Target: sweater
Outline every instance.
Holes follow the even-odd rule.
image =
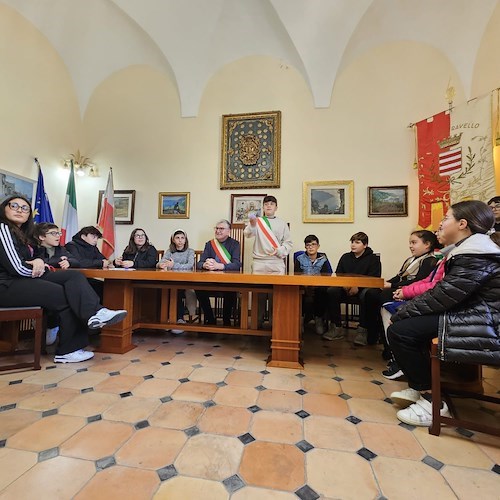
[[[381,266],[380,257],[374,254],[372,249],[370,247],[366,247],[365,251],[358,259],[353,252],[349,252],[342,255],[336,269],[336,274],[355,274],[368,276],[381,277]]]
[[[169,250],[165,251],[163,258],[158,262],[157,266],[162,263],[170,259],[174,261],[173,270],[194,270],[194,250],[190,248],[183,251],[178,251],[172,252]]]
[[[268,260],[283,259],[289,254],[293,247],[293,244],[291,240],[290,231],[287,223],[278,217],[267,217],[272,231],[276,237],[279,245],[276,251],[276,255],[271,256],[267,253],[268,251],[269,245],[261,231],[257,230],[257,226],[253,227],[249,224],[244,228],[244,236],[248,238],[255,237],[253,248],[253,259]]]

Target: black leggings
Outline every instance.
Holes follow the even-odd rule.
[[[4,307],[17,307],[40,306],[52,313],[56,313],[59,317],[60,330],[57,354],[62,355],[81,349],[88,345],[88,319],[102,307],[99,302],[99,298],[90,286],[83,274],[74,270],[65,270],[54,272],[49,272],[40,278],[15,278],[8,287],[0,286],[0,304]]]

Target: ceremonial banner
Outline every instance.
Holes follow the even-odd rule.
[[[63,215],[61,227],[62,235],[60,241],[60,245],[64,245],[68,242],[72,240],[72,238],[78,231],[78,223],[77,210],[76,193],[74,177],[74,166],[71,160],[71,165],[63,211]]]
[[[495,195],[495,177],[493,159],[491,116],[491,96],[489,94],[458,106],[452,110],[451,116],[450,139],[454,144],[451,148],[461,148],[461,165],[459,169],[450,172],[450,202],[454,203],[469,199],[486,201]]]
[[[48,197],[45,191],[44,184],[44,180],[41,168],[37,158],[34,159],[39,171],[36,191],[35,202],[35,208],[33,214],[33,218],[35,223],[54,223],[54,221]]]
[[[102,201],[101,210],[98,221],[98,226],[102,234],[102,245],[101,252],[107,258],[105,259],[113,260],[115,248],[115,243],[116,239],[115,234],[114,194],[112,169],[110,169],[108,177],[107,185],[103,200]]]

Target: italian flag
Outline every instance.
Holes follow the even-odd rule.
[[[102,247],[101,252],[106,258],[112,260],[114,256],[115,246],[115,231],[114,208],[114,192],[112,170],[110,167],[106,190],[104,194],[101,206],[101,209],[98,220],[98,226],[102,234]]]
[[[74,177],[74,168],[72,160],[71,162],[71,166],[64,206],[61,228],[62,234],[60,242],[61,245],[65,245],[69,240],[70,242],[72,238],[78,231],[78,223],[77,210],[76,193]]]

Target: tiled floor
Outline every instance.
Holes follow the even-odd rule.
[[[0,375],[0,499],[46,499],[235,499],[400,499],[423,498],[500,499],[500,439],[446,427],[440,437],[430,436],[426,429],[399,424],[389,394],[406,384],[384,379],[379,372],[384,368],[379,347],[354,348],[349,341],[324,342],[312,332],[305,332],[305,370],[266,368],[268,340],[261,338],[157,334],[135,335],[137,348],[124,355],[97,355],[92,361],[71,365],[54,365],[50,357],[45,357],[42,370]],[[499,423],[500,414],[495,407],[470,401],[461,404],[462,410],[486,421]],[[485,388],[492,393],[500,393],[500,370],[485,369]]]

